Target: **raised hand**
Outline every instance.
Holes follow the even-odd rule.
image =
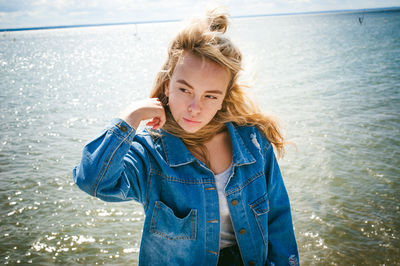
[[[150,126],[154,129],[158,129],[162,127],[165,123],[166,119],[165,112],[163,106],[161,102],[158,98],[149,98],[144,100],[134,102],[129,106],[121,113],[120,118],[127,122],[128,124],[136,129],[141,121],[152,119],[146,125]]]

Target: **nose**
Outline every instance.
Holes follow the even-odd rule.
[[[193,115],[194,115],[198,114],[201,110],[200,101],[199,99],[193,98],[188,107],[189,112]]]

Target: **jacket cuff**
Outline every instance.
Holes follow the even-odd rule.
[[[115,118],[113,119],[112,119],[107,129],[112,131],[121,139],[125,140],[129,142],[133,141],[136,131],[136,129],[131,126],[123,120],[119,118]]]

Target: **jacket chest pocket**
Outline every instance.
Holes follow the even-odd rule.
[[[174,240],[184,239],[188,240],[192,240],[196,239],[197,229],[197,209],[192,209],[184,218],[180,218],[175,215],[172,209],[160,201],[156,201],[152,216],[150,227],[150,232],[157,235],[167,239]]]
[[[249,205],[252,210],[254,215],[265,244],[266,245],[268,245],[268,218],[269,206],[268,195],[266,194],[261,197]]]

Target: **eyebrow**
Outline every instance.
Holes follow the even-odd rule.
[[[189,83],[182,79],[178,79],[180,80],[177,80],[177,82],[185,85],[192,89],[194,89],[193,86],[192,87]],[[209,90],[207,91],[206,92],[206,93],[210,93],[223,95],[223,92],[219,90]]]

